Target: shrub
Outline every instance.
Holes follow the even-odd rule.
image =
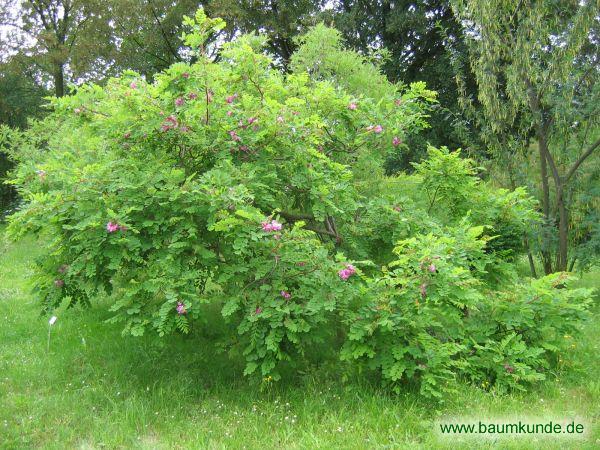
[[[102,86],[83,85],[75,95],[51,100],[52,113],[25,132],[10,132],[10,154],[18,163],[13,180],[26,203],[11,219],[9,232],[14,236],[33,231],[49,239],[48,249],[37,265],[34,283],[47,312],[61,305],[89,304],[101,296],[109,296],[114,322],[123,322],[125,334],[188,332],[195,327],[214,325],[205,319],[206,305],[217,305],[234,331],[226,340],[231,347],[239,348],[246,358],[245,373],[279,379],[281,362],[296,363],[317,341],[347,335],[343,358],[368,362],[398,388],[403,382],[418,383],[423,394],[437,396],[458,375],[493,378],[491,360],[511,345],[530,370],[538,370],[556,331],[564,326],[556,318],[580,319],[584,308],[557,310],[555,303],[572,306],[584,293],[552,290],[534,317],[545,325],[538,336],[525,323],[513,328],[494,303],[509,296],[491,291],[511,292],[517,279],[507,264],[509,253],[519,251],[514,241],[535,215],[525,191],[496,191],[476,178],[471,162],[445,150],[431,149],[429,158],[410,176],[384,177],[383,164],[389,154],[401,152],[404,137],[425,126],[428,105],[436,98],[421,82],[404,88],[386,82],[365,59],[340,52],[376,81],[380,99],[369,98],[354,78],[345,83],[342,70],[330,82],[323,77],[331,67],[312,76],[302,71],[282,76],[262,50],[263,39],[247,35],[223,46],[218,63],[203,54],[205,38],[223,26],[222,20],[207,18],[201,10],[185,23],[191,30],[184,38],[198,59],[192,64],[176,63],[151,83],[130,71]],[[517,375],[522,376],[520,361],[510,359]],[[312,51],[304,51],[303,64],[315,57]],[[480,327],[474,318],[487,311]]]
[[[566,351],[582,320],[586,319],[591,291],[584,289],[572,290],[564,289],[565,275],[558,274],[512,286],[507,291],[491,291],[484,281],[494,257],[485,251],[487,239],[481,236],[483,228],[462,226],[454,229],[441,230],[436,234],[419,235],[399,243],[394,251],[396,258],[382,276],[370,280],[365,291],[369,293],[368,300],[347,315],[348,339],[342,351],[342,359],[357,360],[381,372],[382,378],[398,392],[404,384],[414,384],[423,395],[437,397],[452,390],[456,379],[465,379],[487,388],[495,386],[501,391],[508,388],[523,389],[525,384],[545,379],[545,369],[557,366],[558,356]]]

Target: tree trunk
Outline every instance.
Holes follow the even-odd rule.
[[[557,188],[557,197],[556,201],[559,214],[559,245],[556,269],[556,271],[566,271],[568,262],[568,213],[565,204],[563,186],[559,185]]]
[[[56,97],[60,97],[64,96],[64,64],[57,64],[55,68],[54,74],[53,76],[55,88],[55,93]]]
[[[531,250],[528,240],[527,234],[525,232],[524,237],[524,243],[527,253],[528,260],[532,277],[537,279],[537,274],[535,266],[535,264]]]
[[[550,249],[545,248],[548,241],[547,232],[547,228],[551,221],[550,218],[550,194],[546,156],[547,146],[546,136],[542,133],[538,133],[538,146],[540,162],[540,168],[542,188],[542,209],[544,221],[544,229],[542,234],[542,238],[545,242],[542,243],[542,261],[545,274],[549,274],[552,273],[552,262]]]

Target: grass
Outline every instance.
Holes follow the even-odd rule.
[[[16,244],[3,242],[0,237],[0,448],[14,449],[39,448],[125,448],[129,449],[206,448],[292,449],[297,448],[424,448],[598,448],[600,444],[600,333],[597,312],[584,331],[584,337],[566,358],[564,368],[556,378],[525,393],[501,395],[465,385],[454,398],[441,405],[425,401],[413,393],[395,396],[364,381],[341,382],[338,372],[326,365],[313,368],[287,382],[262,390],[241,376],[241,366],[216,352],[208,336],[170,337],[158,342],[152,338],[121,337],[119,327],[102,323],[110,315],[102,303],[89,310],[74,309],[61,313],[53,328],[48,351],[48,317],[39,316],[39,305],[26,284],[32,261],[40,247],[32,238]],[[437,423],[452,418],[497,421],[507,418],[544,422],[574,420],[584,424],[586,433],[580,437],[526,436],[496,440],[479,437],[440,436]],[[581,282],[588,286],[599,284],[592,274]]]

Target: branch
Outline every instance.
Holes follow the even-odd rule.
[[[256,83],[248,74],[247,78],[254,86],[258,91],[261,97],[261,103],[264,102],[264,94],[261,88],[258,83]]]
[[[338,235],[333,232],[323,229],[315,227],[308,225],[307,224],[304,228],[319,234],[327,235],[336,238],[340,243],[342,240],[341,236]]]
[[[181,61],[181,58],[173,48],[164,29],[156,12],[153,5],[152,4],[152,0],[149,0],[149,4],[152,14],[154,17],[157,23],[161,33],[169,50],[176,59],[176,60]]]
[[[332,216],[327,216],[325,223],[327,229],[319,228],[314,225],[306,224],[304,228],[319,234],[330,236],[335,238],[338,244],[342,242],[343,238],[339,234],[336,228],[334,220]],[[278,213],[287,220],[293,222],[303,220],[310,220],[314,221],[315,219],[312,215],[308,214],[300,213],[293,213],[282,211]]]
[[[297,213],[292,213],[284,211],[282,211],[278,213],[286,219],[286,220],[294,222],[296,221],[305,220],[314,220],[313,216],[309,214]]]
[[[600,138],[598,138],[578,159],[569,170],[567,174],[564,179],[564,183],[567,183],[574,174],[579,167],[584,161],[585,159],[589,157],[598,146],[600,146]]]
[[[128,37],[145,53],[161,61],[167,65],[167,67],[170,63],[169,61],[163,58],[159,55],[157,55],[151,52],[144,47],[135,37],[133,33],[129,36],[127,36],[127,31],[123,25],[119,20],[115,18],[115,23],[121,28],[124,33],[123,36],[124,36],[124,40]]]

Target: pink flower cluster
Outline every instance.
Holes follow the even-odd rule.
[[[185,99],[182,97],[178,97],[175,101],[175,105],[179,107],[180,106],[181,106],[185,103]]]
[[[284,290],[283,289],[280,293],[281,296],[285,299],[289,299],[291,296],[292,295],[288,292]]]
[[[356,110],[357,108],[357,104],[353,102],[352,102],[348,105],[348,109],[351,110]]]
[[[397,137],[394,137],[392,141],[393,146],[397,147],[399,145],[402,143],[401,139]]]
[[[178,127],[178,122],[176,117],[172,115],[169,115],[165,120],[161,126],[161,130],[165,132]]]
[[[282,229],[282,224],[276,221],[277,220],[273,220],[270,222],[266,221],[261,223],[262,229],[262,230],[266,232],[279,231]]]
[[[356,273],[356,270],[354,266],[350,264],[346,264],[346,267],[338,272],[339,277],[343,280],[346,280]]]
[[[235,93],[234,94],[227,97],[226,99],[226,103],[230,104],[232,103],[237,99],[238,95],[239,94]]]
[[[106,226],[106,230],[110,233],[112,233],[118,231],[126,231],[127,227],[123,225],[120,225],[116,222],[109,221]]]
[[[376,125],[374,126],[372,125],[366,128],[366,130],[370,132],[371,131],[377,134],[382,133],[383,131],[383,127],[380,125]]]
[[[177,313],[180,315],[186,314],[187,312],[183,303],[182,302],[178,302],[176,308]]]

